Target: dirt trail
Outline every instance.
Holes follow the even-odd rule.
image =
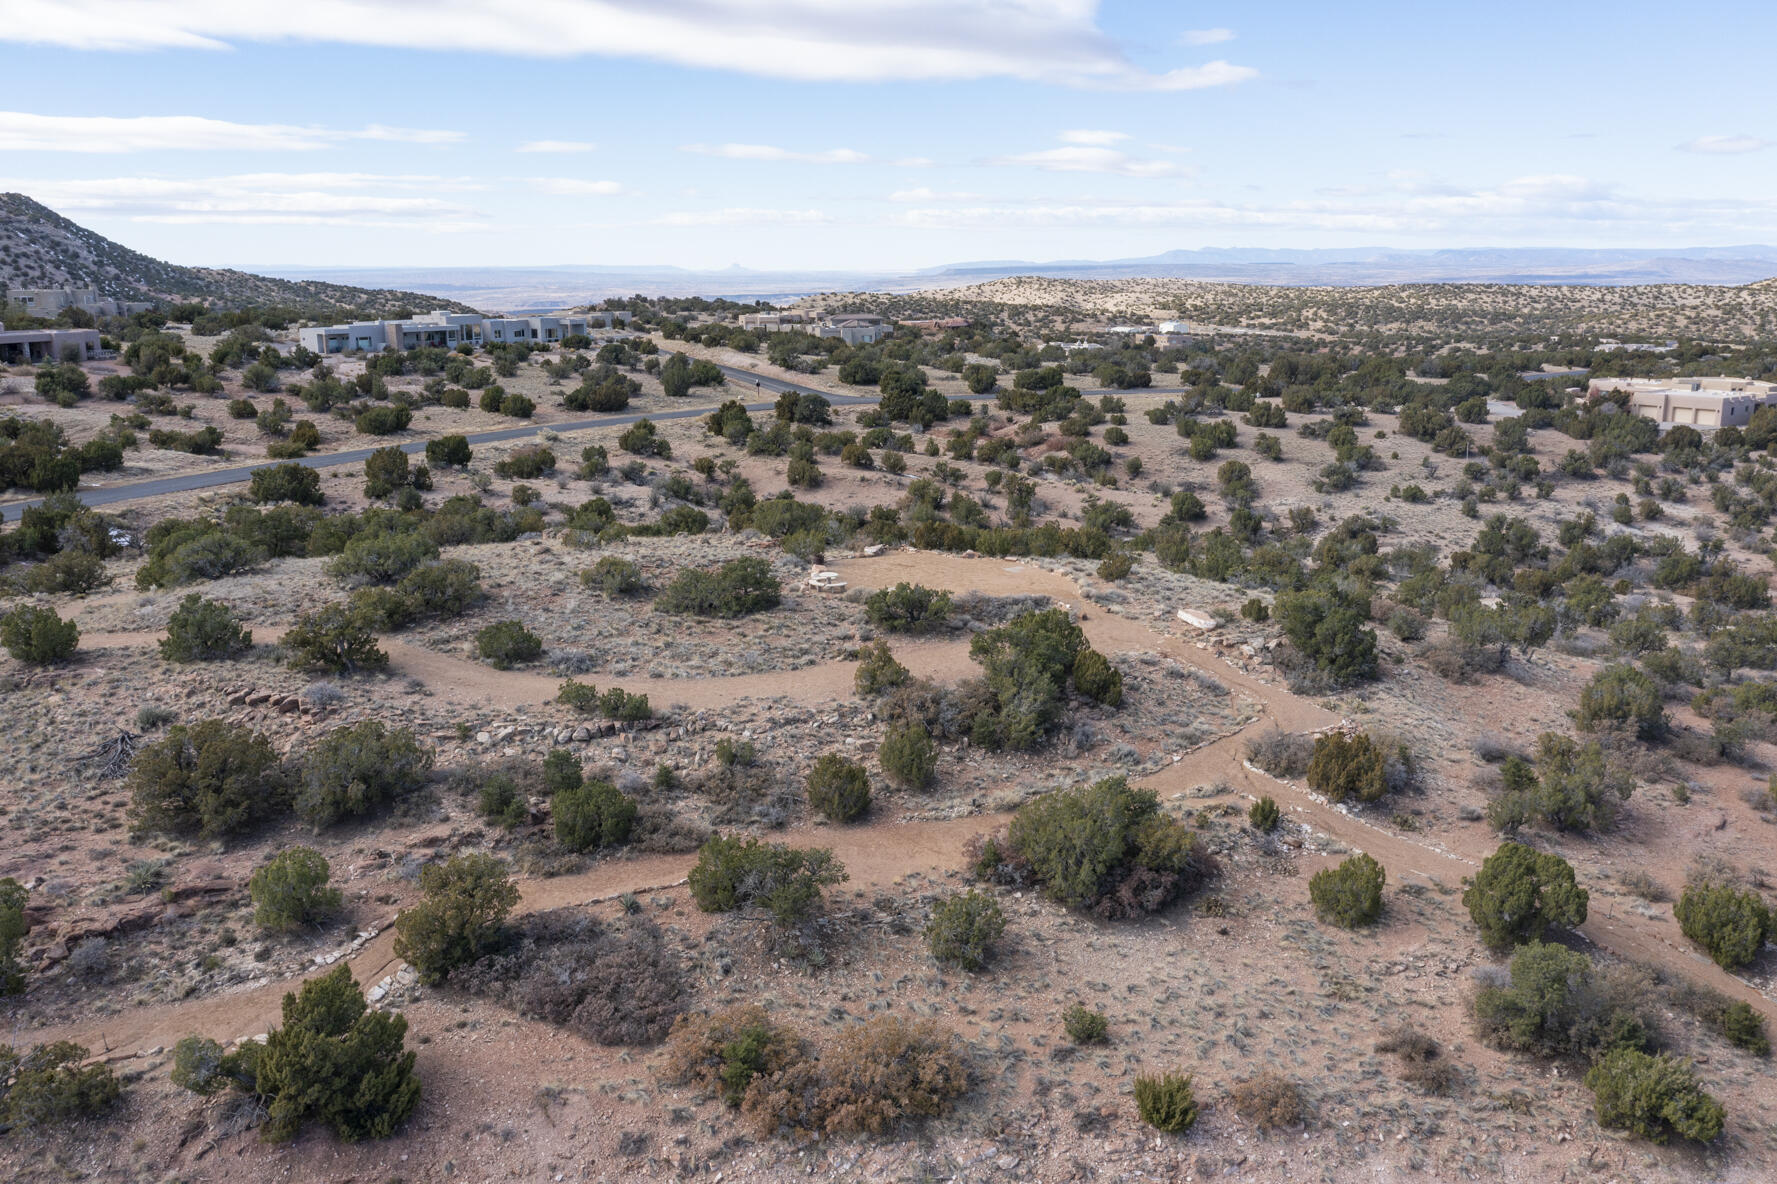
[[[1455,888],[1492,850],[1449,850],[1427,839],[1389,830],[1337,809],[1303,787],[1268,776],[1244,763],[1244,743],[1250,729],[1269,725],[1290,731],[1310,731],[1337,724],[1338,717],[1309,701],[1236,669],[1205,649],[1090,605],[1067,577],[1023,564],[937,554],[904,552],[834,565],[854,587],[879,587],[906,580],[961,593],[1044,593],[1083,611],[1082,627],[1096,648],[1106,651],[1162,652],[1212,675],[1256,704],[1261,716],[1238,732],[1211,742],[1137,782],[1166,798],[1201,786],[1220,785],[1224,792],[1193,800],[1199,803],[1270,795],[1306,825],[1379,859],[1396,885],[1411,875]],[[978,815],[951,820],[841,827],[805,826],[776,836],[787,842],[832,847],[857,887],[884,886],[914,872],[943,872],[959,867],[967,839],[1005,824],[1010,815]],[[32,1033],[39,1040],[70,1039],[115,1053],[168,1045],[196,1030],[224,1039],[261,1032],[276,1020],[280,1001],[295,979],[263,984],[230,994],[137,1009],[115,1017]],[[496,671],[473,662],[385,639],[395,672],[422,677],[439,693],[480,702],[531,703],[553,696],[560,680],[548,676]],[[694,860],[688,855],[612,860],[577,875],[523,883],[520,912],[596,902],[681,882]],[[1754,1006],[1777,1024],[1777,1003],[1696,953],[1645,929],[1633,915],[1595,916],[1580,931],[1588,940],[1621,955],[1700,980]],[[789,695],[805,701],[849,696],[853,664],[830,663],[794,672],[668,682],[687,706],[720,707],[741,695]],[[921,674],[948,679],[970,670],[965,642],[896,646],[897,657]],[[349,964],[360,983],[372,984],[395,968],[392,930],[369,941]],[[158,633],[93,634],[81,640],[90,647],[148,644]],[[644,680],[625,689],[658,689],[663,680]],[[255,640],[276,640],[274,628],[255,631]]]
[[[656,709],[720,710],[740,699],[788,697],[808,704],[854,697],[855,662],[828,662],[805,668],[755,674],[676,679],[586,676],[602,689],[618,686],[631,693],[647,694]],[[562,676],[514,670],[500,671],[481,663],[384,636],[378,644],[390,655],[389,674],[420,680],[438,697],[457,706],[508,710],[554,700],[563,682]],[[972,671],[967,640],[913,642],[896,645],[896,658],[916,675],[940,681],[954,681]],[[83,650],[144,647],[159,643],[165,631],[84,632],[79,642]],[[288,626],[254,626],[252,632],[255,644],[274,645]]]

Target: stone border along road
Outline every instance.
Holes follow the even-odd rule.
[[[290,462],[278,460],[106,486],[74,490],[85,506],[98,506],[248,482],[254,472]],[[649,414],[635,413],[485,431],[466,435],[470,446],[521,439],[547,432],[561,434],[604,427],[626,426],[644,418],[661,421],[707,416],[712,408],[701,406]],[[822,390],[732,366],[718,364],[725,376],[736,381],[743,393],[746,380],[752,380],[756,390],[780,395],[786,392],[820,395],[835,406],[858,406],[878,403],[880,395],[848,395]],[[296,463],[318,469],[361,463],[389,443],[372,447],[297,458]],[[0,504],[0,522],[17,521],[25,510],[42,504],[45,499],[40,497]],[[398,442],[397,446],[410,455],[423,453],[429,437]],[[744,405],[749,413],[773,410],[775,403],[758,402]],[[1143,394],[1184,393],[1188,388],[1141,388]],[[1133,393],[1094,389],[1080,391],[1083,396]]]
[[[1204,671],[1260,707],[1260,716],[1134,782],[1167,800],[1207,784],[1225,791],[1191,800],[1192,807],[1271,794],[1300,823],[1382,861],[1397,886],[1410,876],[1451,888],[1478,865],[1477,858],[1379,827],[1334,806],[1305,787],[1252,770],[1243,757],[1247,732],[1266,724],[1288,731],[1311,732],[1340,724],[1338,717],[1316,704],[1231,666],[1213,653],[1086,600],[1070,577],[1021,563],[924,552],[894,552],[879,558],[842,560],[831,565],[856,587],[909,579],[954,592],[1042,591],[1081,612],[1081,624],[1093,646],[1106,654],[1155,651]],[[320,968],[314,966],[290,979],[258,983],[230,993],[138,1008],[107,1017],[17,1034],[42,1042],[70,1038],[116,1061],[153,1046],[167,1047],[194,1031],[225,1041],[262,1032],[277,1019],[283,995]],[[1012,816],[1001,812],[945,820],[792,828],[773,836],[777,840],[830,847],[851,874],[852,886],[887,886],[913,872],[951,871],[961,867],[968,839],[1007,824]],[[692,855],[648,855],[602,861],[580,874],[521,881],[520,913],[590,904],[679,882],[694,862]],[[1705,982],[1732,998],[1744,1000],[1777,1023],[1777,1005],[1746,981],[1721,970],[1705,957],[1644,928],[1634,913],[1594,914],[1579,931],[1585,940],[1629,958]],[[370,935],[335,952],[366,990],[398,968],[390,919],[383,919]],[[489,672],[478,663],[432,653],[435,666],[460,665],[466,674]],[[148,634],[110,635],[111,641],[134,643]],[[643,680],[650,691],[659,692],[660,680]],[[829,663],[842,668],[849,681],[852,663]]]

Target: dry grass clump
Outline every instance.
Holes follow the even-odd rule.
[[[794,1138],[833,1137],[885,1133],[903,1121],[941,1115],[953,1100],[968,1090],[971,1075],[965,1046],[954,1033],[931,1020],[906,1021],[894,1016],[880,1016],[848,1029],[815,1059],[799,1059],[781,1071],[755,1078],[746,1090],[741,1110],[761,1136],[780,1134]]]
[[[1295,1128],[1305,1124],[1308,1118],[1308,1107],[1299,1084],[1274,1071],[1266,1070],[1252,1078],[1236,1084],[1230,1092],[1230,1100],[1236,1113],[1245,1121],[1264,1130]]]
[[[674,1084],[693,1084],[720,1094],[728,1106],[740,1105],[755,1077],[782,1073],[807,1054],[796,1034],[772,1022],[764,1007],[743,1004],[710,1014],[681,1016],[673,1028],[667,1044],[663,1079]]]
[[[1428,1093],[1442,1095],[1452,1093],[1461,1080],[1460,1068],[1447,1058],[1439,1042],[1418,1030],[1404,1025],[1386,1033],[1375,1045],[1376,1052],[1397,1054],[1401,1064],[1401,1075],[1404,1080]]]
[[[450,973],[450,986],[500,1003],[522,1014],[557,1024],[605,1046],[652,1044],[665,1037],[682,1010],[686,987],[678,958],[667,949],[659,929],[647,921],[628,921],[621,931],[607,932],[589,917],[572,910],[557,910],[525,917],[504,947]]]
[[[1250,737],[1246,746],[1246,756],[1251,763],[1270,775],[1282,778],[1300,777],[1306,772],[1314,747],[1313,737],[1297,733],[1289,733],[1273,728]]]

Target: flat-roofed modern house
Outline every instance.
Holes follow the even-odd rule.
[[[526,342],[552,344],[574,334],[587,334],[590,318],[581,314],[511,318],[492,318],[472,313],[464,314],[435,311],[425,316],[399,321],[378,320],[298,329],[299,344],[315,353],[376,352],[393,349],[406,350],[423,347],[452,349],[461,344],[475,345]]]
[[[9,289],[5,295],[5,303],[20,305],[34,317],[52,318],[66,308],[77,308],[96,316],[125,316],[152,309],[154,305],[150,302],[129,302],[99,295],[96,289],[83,288],[26,289]]]
[[[783,311],[741,314],[737,321],[741,328],[749,331],[769,333],[806,330],[815,319],[812,314],[800,311],[787,310]]]
[[[874,343],[891,332],[891,327],[882,317],[871,314],[848,314],[835,314],[819,323],[813,330],[814,336],[838,338],[848,344]]]
[[[1645,379],[1623,378],[1595,378],[1588,385],[1588,396],[1596,397],[1618,392],[1628,393],[1628,410],[1668,426],[1687,425],[1699,428],[1744,427],[1759,406],[1777,406],[1777,383],[1746,378],[1714,377]]]
[[[67,351],[76,350],[83,361],[96,357],[100,349],[100,334],[94,329],[48,329],[8,330],[0,323],[0,363],[15,364],[62,360]]]

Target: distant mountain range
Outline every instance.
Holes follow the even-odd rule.
[[[229,304],[283,304],[330,314],[382,315],[402,310],[541,312],[627,296],[703,296],[780,303],[823,292],[907,292],[958,287],[1021,274],[1081,280],[1153,278],[1294,286],[1343,286],[1457,282],[1547,285],[1695,284],[1741,285],[1777,277],[1777,247],[1758,245],[1657,250],[1529,248],[1406,250],[1382,247],[1303,250],[1204,248],[1113,260],[976,261],[909,272],[721,269],[704,271],[660,266],[448,267],[318,267],[310,265],[266,265],[257,272],[172,265],[131,250],[56,213],[21,193],[0,193],[0,293],[9,288],[88,287],[118,298],[197,298]]]
[[[962,286],[1019,274],[1091,281],[1146,277],[1288,286],[1344,286],[1455,282],[1549,285],[1619,285],[1668,283],[1740,285],[1777,276],[1777,246],[1752,246],[1659,250],[1582,250],[1561,248],[1412,250],[1386,248],[1287,250],[1252,248],[1207,248],[1116,260],[984,261],[951,264],[907,273],[860,271],[771,271],[740,268],[702,271],[672,267],[568,266],[540,267],[353,268],[265,266],[278,274],[370,286],[391,286],[431,292],[483,308],[536,311],[631,295],[720,297],[781,302],[817,293],[851,291],[906,292]]]
[[[411,291],[375,290],[312,279],[302,280],[281,279],[234,270],[190,267],[168,263],[129,249],[66,218],[21,193],[0,193],[0,307],[8,290],[24,288],[92,288],[104,296],[130,300],[202,300],[233,306],[250,304],[291,306],[318,314],[376,316],[406,308],[418,311],[446,305],[456,311],[474,311],[468,306]]]

